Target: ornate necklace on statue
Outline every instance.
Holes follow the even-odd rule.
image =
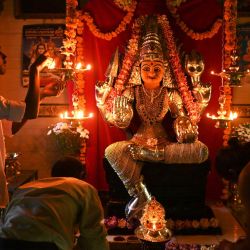
[[[167,88],[163,86],[158,90],[157,94],[152,95],[144,91],[143,84],[141,87],[141,85],[137,87],[136,88],[135,94],[136,98],[136,108],[139,115],[142,120],[143,121],[149,124],[153,124],[153,123],[161,121],[164,117],[168,110],[168,97]],[[152,103],[151,101],[152,98]]]
[[[143,91],[148,98],[149,98],[151,103],[153,103],[156,98],[160,96],[162,89],[162,88],[161,86],[159,90],[158,88],[156,89],[150,89],[146,90],[144,86],[144,84],[142,84],[142,87]]]

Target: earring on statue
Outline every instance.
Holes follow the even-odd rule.
[[[171,77],[171,75],[169,65],[167,62],[164,62],[164,66],[165,70],[163,78],[163,86],[165,86],[169,88],[176,88],[176,85],[174,81],[174,77]]]
[[[130,76],[128,83],[132,85],[141,85],[142,83],[140,73],[140,67],[138,65],[134,65],[136,66],[133,66],[131,75]]]

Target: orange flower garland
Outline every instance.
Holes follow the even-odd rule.
[[[131,2],[131,5],[127,6],[127,10],[128,10],[127,14],[126,14],[121,22],[115,30],[111,32],[104,33],[100,31],[94,23],[94,21],[90,14],[86,12],[84,13],[83,18],[86,22],[89,28],[93,35],[101,39],[108,40],[109,42],[112,38],[116,37],[122,32],[126,30],[126,26],[130,23],[134,14],[137,4],[137,3],[135,0]]]
[[[81,63],[83,66],[85,61],[84,54],[84,40],[82,36],[84,29],[84,25],[81,11],[77,11],[76,13],[77,17],[77,21],[76,34],[77,34],[76,38],[77,42],[76,49],[76,61]],[[76,73],[76,77],[75,84],[76,84],[75,88],[77,92],[76,94],[78,98],[78,105],[79,109],[84,110],[86,110],[85,88],[85,83],[84,74],[83,72],[78,72]],[[86,151],[87,147],[86,143],[86,139],[85,139],[81,141],[80,156],[80,160],[84,165],[86,162]]]
[[[236,38],[236,34],[237,12],[237,0],[225,0],[224,5],[224,33],[223,62],[223,68],[227,70],[230,67],[232,60],[231,56],[233,51],[236,50],[237,45]],[[225,80],[224,91],[226,96],[225,109],[229,113],[231,109],[232,97],[232,91],[230,86],[229,85],[229,80]],[[230,122],[228,126],[229,127],[224,130],[223,140],[223,144],[225,147],[228,143],[229,138],[231,133],[231,124]]]
[[[65,19],[66,24],[66,28],[64,33],[66,37],[63,41],[62,52],[62,54],[65,54],[66,58],[64,64],[65,67],[67,68],[71,68],[73,63],[72,64],[71,56],[74,56],[75,51],[77,42],[76,39],[76,34],[77,20],[75,14],[76,6],[78,5],[78,1],[76,0],[67,0],[66,3],[66,21]]]
[[[117,6],[125,11],[129,11],[130,7],[131,9],[131,5],[133,2],[133,0],[114,0],[114,2]]]
[[[84,65],[84,45],[82,36],[84,28],[84,25],[81,11],[77,11],[76,8],[78,4],[78,0],[66,0],[66,26],[65,35],[66,37],[63,42],[62,53],[66,55],[65,66],[67,68],[72,68],[76,62],[81,62],[82,65]],[[80,110],[85,110],[86,103],[84,89],[85,85],[84,76],[84,72],[76,72],[74,76],[74,91],[72,101],[77,103]],[[80,153],[79,158],[84,165],[86,161],[86,139],[83,139],[81,143]],[[72,61],[74,57],[74,62]]]
[[[228,69],[230,67],[231,63],[231,56],[232,52],[236,49],[237,44],[236,43],[236,32],[237,12],[237,0],[225,0],[224,5],[224,55],[224,61],[223,63],[224,69]]]
[[[175,18],[176,22],[185,33],[190,37],[195,40],[202,40],[206,39],[211,38],[216,34],[219,32],[218,31],[222,25],[222,19],[217,19],[210,30],[205,32],[195,32],[184,23],[177,12],[177,8],[175,3],[174,3],[175,1],[166,0],[166,4],[172,16]]]
[[[170,65],[171,63],[173,70],[175,78],[176,76],[176,81],[178,85],[179,90],[182,96],[183,101],[187,110],[189,116],[193,124],[195,124],[200,121],[199,109],[198,105],[194,102],[194,99],[189,89],[185,74],[184,75],[179,57],[176,46],[174,41],[173,34],[171,29],[167,18],[166,15],[163,15],[158,17],[158,22],[161,26],[164,34],[165,39],[167,43],[169,52],[170,60]]]
[[[124,88],[124,83],[127,82],[129,76],[131,71],[131,69],[135,61],[135,56],[138,50],[138,42],[140,37],[140,33],[141,29],[140,28],[144,21],[145,17],[142,16],[136,20],[135,21],[133,27],[133,32],[130,40],[129,41],[127,48],[128,50],[126,54],[125,55],[122,66],[115,83],[115,87],[119,95]]]

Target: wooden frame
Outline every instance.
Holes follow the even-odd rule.
[[[240,71],[245,71],[249,69],[250,69],[250,23],[243,23],[245,24],[241,24],[237,25],[237,37],[238,47],[237,52],[239,56],[239,61]],[[246,79],[244,80],[248,80],[250,79]]]
[[[37,116],[42,117],[59,117],[60,114],[65,112],[65,111],[69,109],[69,105],[67,104],[40,104],[39,115]]]
[[[39,55],[43,53],[47,50],[50,54],[50,57],[52,57],[56,64],[55,67],[59,68],[63,67],[63,62],[65,58],[61,53],[60,49],[63,44],[64,32],[65,28],[65,24],[36,24],[32,25],[23,25],[22,50],[22,86],[26,88],[29,84],[29,70],[30,66],[36,59]],[[61,72],[53,72],[49,71],[45,68],[40,74],[40,86],[43,87],[47,84],[61,77]]]
[[[249,17],[250,15],[250,0],[239,0],[238,2],[237,0],[237,5],[238,17]]]
[[[237,112],[239,118],[250,118],[250,104],[233,104],[232,103],[231,108],[233,112]]]
[[[15,18],[20,19],[52,19],[65,18],[66,14],[66,1],[64,0],[13,0],[14,2],[14,14]]]

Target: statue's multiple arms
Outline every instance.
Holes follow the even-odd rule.
[[[179,92],[175,89],[171,89],[170,91],[169,89],[169,106],[171,114],[173,118],[176,118],[174,122],[174,129],[176,136],[177,141],[180,143],[191,143],[198,139],[198,133],[197,126],[192,124],[190,118],[187,116],[185,111],[183,107],[183,102]]]
[[[195,100],[199,106],[199,110],[200,114],[204,111],[207,106],[209,101],[210,101],[211,95],[211,84],[205,84],[201,82],[200,78],[202,73],[203,73],[205,66],[202,55],[196,51],[192,51],[191,53],[186,55],[185,62],[185,67],[186,71],[190,78],[192,87],[192,93]]]
[[[196,84],[198,85],[193,86],[193,88],[192,92],[194,97],[196,101],[199,105],[200,109],[200,113],[204,113],[203,112],[207,106],[210,100],[211,96],[211,84],[204,84],[200,82],[200,83]]]

